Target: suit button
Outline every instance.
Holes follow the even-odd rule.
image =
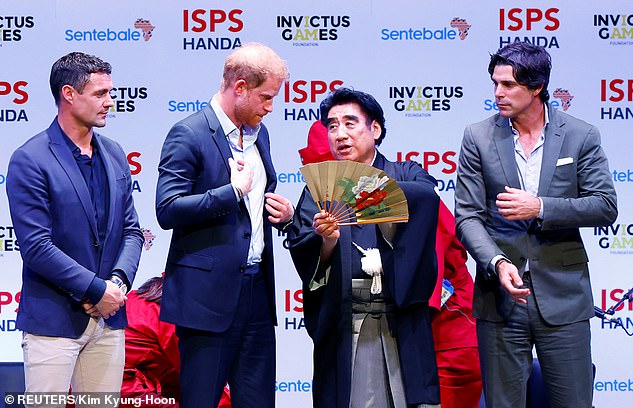
[[[95,241],[92,243],[93,247],[97,248],[99,245],[98,241]]]
[[[250,232],[246,232],[245,234],[244,232],[244,238],[246,239],[250,239],[251,235],[251,233]]]

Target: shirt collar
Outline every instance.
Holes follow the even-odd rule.
[[[216,115],[224,133],[227,139],[233,146],[239,150],[237,146],[240,133],[240,131],[221,108],[217,99],[217,93],[211,100],[211,107]],[[256,142],[261,125],[255,126],[257,127],[243,126],[242,131],[243,143],[243,149],[245,149],[252,145]]]
[[[547,126],[549,123],[549,105],[546,103],[544,103],[544,109],[545,123],[541,132],[540,140],[544,140],[545,136],[545,130]],[[513,126],[512,122],[510,118],[508,118],[510,128],[516,145],[517,141],[518,142],[519,133]]]
[[[76,159],[80,158],[82,156],[80,148],[69,138],[61,128],[61,126],[60,125],[60,130],[64,140],[75,158]],[[95,140],[94,133],[91,139],[91,145],[93,152],[94,153],[92,154],[97,153],[98,147],[98,146]]]

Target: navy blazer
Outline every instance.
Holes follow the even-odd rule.
[[[251,223],[249,214],[243,201],[238,202],[230,181],[230,169],[227,161],[232,155],[228,142],[215,114],[210,105],[173,125],[162,147],[156,196],[157,219],[162,228],[173,230],[167,262],[160,316],[162,320],[189,328],[218,332],[226,330],[232,322],[241,287],[242,273],[246,265],[251,235]],[[271,314],[276,322],[271,222],[264,208],[263,214],[264,230],[264,249],[261,266],[266,282]],[[271,158],[268,131],[262,123],[256,142],[267,175],[266,192],[273,192],[276,185],[276,177]]]
[[[30,139],[13,153],[8,168],[7,191],[13,225],[19,242],[23,263],[21,296],[17,318],[17,327],[26,332],[39,335],[78,338],[84,332],[89,320],[80,303],[95,275],[107,280],[113,270],[120,270],[132,284],[138,266],[143,240],[132,198],[131,177],[125,153],[119,144],[96,133],[93,137],[103,158],[110,195],[106,237],[104,242],[99,242],[96,219],[88,188],[74,157],[65,140],[56,118],[49,128]],[[123,309],[106,321],[109,326],[116,329],[125,327],[127,323]]]

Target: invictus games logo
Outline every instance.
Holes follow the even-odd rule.
[[[108,117],[115,117],[120,113],[131,113],[136,111],[138,102],[144,100],[148,97],[148,88],[144,86],[137,87],[123,86],[120,86],[113,88],[110,94],[113,100],[114,104],[111,108]]]
[[[241,46],[242,44],[241,38],[237,35],[244,29],[244,22],[242,19],[243,10],[239,9],[226,10],[222,9],[186,9],[182,11],[183,31],[186,35],[183,39],[183,50],[199,51],[204,50],[210,51],[225,50],[231,50]]]
[[[293,46],[319,46],[320,43],[334,41],[338,40],[341,30],[349,28],[351,24],[350,16],[318,15],[303,15],[299,16],[293,15],[281,15],[276,17],[276,27],[280,30],[281,38],[288,42],[292,42]]]
[[[593,227],[593,234],[598,240],[598,246],[604,250],[608,250],[611,255],[633,255],[633,224],[627,224],[621,223],[603,227]]]
[[[465,40],[468,35],[471,25],[465,18],[458,17],[454,17],[447,26],[439,28],[435,27],[409,27],[394,29],[396,28],[383,28],[380,32],[380,39],[384,41],[440,41]]]
[[[574,96],[566,89],[560,88],[556,88],[553,93],[553,97],[560,100],[563,111],[567,111],[571,106],[571,101],[573,100]]]
[[[431,85],[413,85],[411,86],[393,86],[389,87],[389,99],[393,100],[393,106],[396,111],[403,113],[405,117],[415,117],[420,118],[431,117],[433,113],[451,111],[453,100],[463,98],[463,86]]]
[[[106,27],[106,28],[79,30],[69,29],[65,30],[65,41],[72,42],[103,42],[107,43],[116,42],[132,43],[141,41],[145,42],[149,41],[152,36],[155,26],[148,20],[140,18],[133,23],[132,27],[125,29]]]
[[[25,30],[31,29],[35,26],[34,21],[35,20],[33,16],[24,16],[0,15],[0,47],[7,43],[21,41]]]
[[[509,32],[510,35],[500,36],[499,41],[499,48],[503,47],[511,43],[521,41],[547,48],[560,48],[557,37],[552,35],[560,26],[560,21],[557,15],[560,10],[556,8],[540,9],[542,8],[519,8],[503,9],[499,9],[499,30],[502,32]]]
[[[630,103],[633,102],[633,79],[615,78],[610,79],[602,79],[600,84],[601,94],[601,109],[600,116],[602,120],[629,120],[633,119],[633,110]]]
[[[0,256],[3,256],[3,252],[10,252],[19,251],[19,246],[15,232],[13,226],[0,226]]]
[[[609,45],[616,46],[626,45],[630,46],[633,45],[633,14],[595,14],[593,20],[593,24],[597,29],[597,36],[601,39],[609,42]]]

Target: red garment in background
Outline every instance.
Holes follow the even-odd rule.
[[[148,302],[136,295],[136,291],[131,291],[126,302],[128,325],[126,329],[126,342],[125,347],[126,357],[122,388],[122,397],[140,397],[144,401],[148,396],[179,399],[179,372],[180,364],[177,338],[174,325],[159,320],[160,304],[153,302]],[[228,388],[225,388],[218,408],[231,408]],[[158,404],[142,405],[146,407],[177,408],[178,404]],[[125,408],[134,406],[121,404]]]
[[[467,253],[455,235],[455,220],[453,215],[444,203],[440,201],[438,224],[436,239],[436,250],[438,261],[438,280],[429,304],[435,311],[432,315],[432,327],[440,382],[441,408],[478,408],[481,395],[482,386],[476,335],[475,320],[472,316],[473,280],[466,266]],[[450,281],[455,292],[440,309],[442,288],[442,282],[444,278]]]
[[[438,222],[436,238],[436,250],[438,261],[438,280],[429,304],[434,311],[432,319],[432,327],[440,385],[441,402],[442,408],[476,408],[479,404],[482,388],[475,324],[475,320],[472,316],[473,280],[466,266],[467,253],[455,235],[455,220],[453,215],[440,199]],[[307,146],[299,151],[303,165],[328,160],[335,160],[330,151],[327,130],[319,121],[315,121],[309,130]],[[443,278],[448,279],[456,291],[440,309]]]
[[[335,160],[335,159],[331,152],[328,139],[328,132],[324,125],[319,121],[315,121],[311,126],[308,133],[307,146],[298,151],[302,162],[304,165],[331,160]]]

